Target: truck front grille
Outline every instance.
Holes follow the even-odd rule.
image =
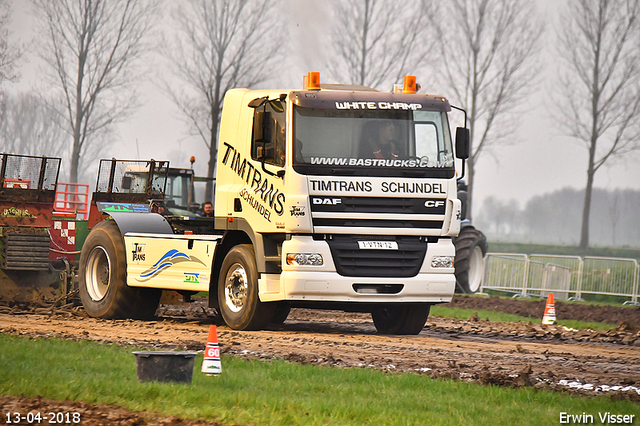
[[[359,227],[382,228],[398,228],[421,229],[441,229],[443,225],[443,221],[417,220],[402,220],[380,219],[353,219],[331,218],[313,218],[313,225],[316,227]]]
[[[425,198],[402,198],[380,197],[355,197],[337,196],[333,197],[317,196],[311,196],[310,199],[312,212],[343,212],[347,213],[354,212],[362,213],[395,214],[430,214],[445,215],[445,204],[443,199]]]
[[[419,237],[401,236],[388,239],[377,236],[360,236],[334,235],[326,239],[330,248],[337,272],[343,276],[376,277],[390,277],[399,278],[416,276],[422,266],[427,248],[427,241]],[[395,241],[398,245],[398,250],[366,249],[359,249],[358,241],[368,241],[373,239]]]
[[[417,232],[424,231],[432,232],[443,228],[446,209],[446,200],[433,198],[404,198],[382,197],[314,196],[310,196],[310,206],[313,226],[316,232],[333,232],[339,228],[345,229],[352,228],[400,229],[413,230]]]

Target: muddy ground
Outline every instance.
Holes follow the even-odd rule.
[[[602,395],[640,401],[640,308],[597,306],[555,302],[558,319],[577,319],[620,324],[617,328],[607,331],[569,330],[557,325],[543,326],[539,321],[528,323],[503,323],[486,321],[474,314],[467,320],[430,317],[423,331],[417,336],[387,336],[377,334],[369,315],[339,312],[294,309],[285,323],[262,331],[235,332],[223,325],[214,310],[206,308],[202,300],[189,306],[162,306],[155,321],[101,320],[84,317],[82,311],[41,309],[36,312],[0,307],[0,333],[33,337],[56,337],[75,340],[82,339],[152,349],[203,350],[211,323],[218,325],[218,339],[223,353],[250,358],[269,359],[278,358],[296,362],[340,368],[372,368],[393,372],[405,372],[514,387],[528,386],[587,395]],[[23,413],[40,408],[53,410],[59,404],[83,410],[83,424],[175,425],[180,424],[205,424],[143,413],[131,413],[120,408],[98,406],[77,402],[60,402],[31,399],[2,397],[0,403],[4,413],[11,407]],[[545,301],[537,301],[457,296],[450,305],[477,310],[495,310],[541,319]]]

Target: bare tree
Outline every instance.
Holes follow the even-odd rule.
[[[615,157],[640,149],[640,52],[638,48],[640,41],[640,0],[571,0],[563,18],[564,25],[560,35],[560,51],[568,66],[560,79],[563,98],[560,104],[559,112],[564,119],[561,123],[567,134],[583,142],[588,151],[587,177],[582,216],[580,247],[585,248],[589,246],[589,226],[593,186],[595,174],[604,164]]]
[[[532,82],[541,69],[534,62],[539,51],[539,40],[544,28],[537,16],[534,2],[523,0],[452,0],[446,3],[446,13],[432,16],[432,23],[437,28],[442,68],[441,75],[445,89],[454,104],[458,104],[467,111],[471,145],[470,157],[468,161],[468,196],[467,217],[471,218],[476,165],[482,154],[501,144],[513,143],[512,131],[517,123],[518,109],[531,90]]]
[[[5,95],[2,89],[2,82],[9,80],[13,80],[16,76],[13,71],[17,60],[19,59],[22,53],[19,48],[11,45],[8,40],[9,36],[8,26],[10,19],[10,4],[5,0],[0,0],[0,127],[4,127],[5,117]],[[3,151],[9,151],[6,147]]]
[[[138,62],[146,50],[145,37],[151,29],[155,16],[153,3],[142,0],[109,1],[105,0],[32,0],[36,8],[41,25],[41,34],[44,41],[40,54],[48,66],[49,81],[56,91],[48,99],[49,105],[60,115],[68,132],[72,137],[70,172],[70,182],[77,182],[79,169],[90,146],[106,139],[99,137],[109,132],[113,124],[126,117],[136,105],[136,98],[132,84],[142,72]]]
[[[429,29],[427,14],[435,14],[437,3],[427,0],[415,3],[413,7],[399,7],[396,0],[344,0],[336,4],[334,12],[336,23],[333,29],[332,44],[336,59],[331,61],[329,67],[334,78],[341,82],[345,82],[373,87],[390,87],[393,83],[401,81],[402,75],[415,73],[417,69],[426,59],[434,43],[434,38],[427,35]]]
[[[477,225],[482,228],[484,233],[494,235],[507,236],[512,240],[520,236],[523,226],[522,213],[516,200],[502,201],[492,196],[490,196],[485,199],[478,215]]]
[[[171,60],[174,73],[187,87],[176,88],[173,83],[166,83],[168,93],[183,114],[194,133],[200,137],[210,151],[207,177],[214,177],[217,153],[217,135],[223,99],[226,91],[234,87],[252,87],[274,76],[278,70],[276,53],[283,44],[282,27],[278,22],[273,0],[188,0],[174,13],[179,32],[171,41],[166,43],[165,55]],[[207,197],[211,197],[213,186],[209,180],[206,190]]]
[[[12,46],[9,42],[9,32],[7,28],[10,18],[10,5],[7,0],[0,0],[0,85],[3,81],[15,79],[15,74],[13,73],[15,64],[20,57],[22,53],[18,47]]]
[[[5,151],[20,154],[32,155],[61,156],[65,153],[65,146],[61,142],[66,136],[59,123],[59,116],[40,101],[38,97],[30,94],[23,93],[12,96],[8,96],[2,110],[3,119],[0,125],[0,140]]]

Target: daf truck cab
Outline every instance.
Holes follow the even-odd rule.
[[[80,270],[81,297],[89,314],[104,317],[140,316],[140,309],[152,314],[153,303],[135,302],[160,289],[183,291],[209,291],[209,305],[218,309],[227,325],[238,330],[262,328],[273,322],[284,322],[291,307],[322,308],[371,313],[376,329],[383,334],[418,334],[423,328],[433,304],[451,301],[455,289],[454,262],[455,249],[452,239],[460,230],[461,204],[457,197],[456,158],[468,157],[468,129],[458,127],[454,147],[448,122],[449,102],[443,97],[415,93],[415,77],[406,78],[402,93],[386,93],[359,86],[320,85],[318,73],[309,73],[302,90],[230,90],[225,96],[219,135],[213,228],[205,234],[185,230],[188,218],[159,218],[148,212],[143,231],[138,231],[139,214],[116,213],[104,226],[123,256],[123,264],[114,268],[107,250],[91,241],[93,230],[84,246]],[[92,309],[99,305],[109,305],[108,309]],[[85,289],[100,288],[92,293]]]

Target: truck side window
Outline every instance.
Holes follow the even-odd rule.
[[[264,158],[265,163],[281,167],[285,165],[285,120],[286,116],[285,112],[284,103],[276,99],[265,103],[264,107],[257,107],[253,115],[263,112],[267,112],[266,117],[270,116],[270,122],[267,127],[270,134],[269,142],[265,143],[256,139],[256,135],[262,133],[254,128],[252,138],[251,157],[255,160],[260,161]]]

